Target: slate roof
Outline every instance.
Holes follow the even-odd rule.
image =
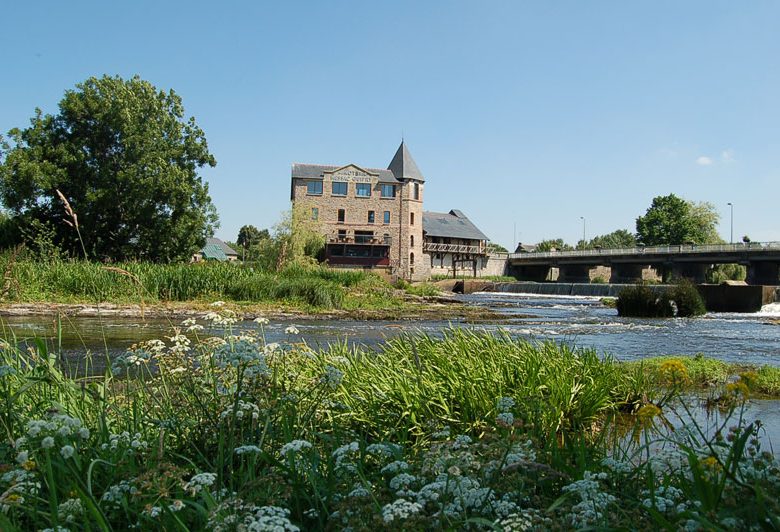
[[[388,168],[398,180],[413,179],[425,182],[421,173],[403,140],[396,153],[390,163]]]
[[[207,248],[211,248],[213,246],[219,249],[220,253],[225,256],[225,259],[230,256],[238,257],[238,253],[221,240],[217,238],[207,238],[206,243],[204,247],[201,252]]]
[[[490,239],[483,233],[459,210],[452,210],[448,213],[423,212],[423,230],[426,236],[463,239],[484,240]]]
[[[321,179],[324,177],[324,172],[332,172],[344,167],[345,165],[339,166],[311,164],[293,163],[292,168],[292,178]],[[380,169],[359,167],[373,174],[378,174],[378,178],[379,182],[390,183],[394,184],[399,182],[391,171],[386,169]]]
[[[205,260],[216,260],[222,262],[228,261],[226,254],[222,251],[221,247],[215,244],[207,244],[199,251]]]

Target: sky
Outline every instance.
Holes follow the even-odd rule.
[[[108,2],[6,1],[0,21],[0,132],[27,125],[36,107],[54,115],[65,91],[94,75],[140,76],[162,90],[174,89],[205,134],[218,166],[201,171],[222,221],[216,235],[232,242],[243,224],[270,229],[289,206],[291,163],[296,162],[386,168],[403,137],[426,180],[424,209],[434,211],[462,210],[491,240],[507,247],[556,237],[571,242],[620,229],[635,230],[635,218],[645,212],[654,197],[673,193],[690,200],[711,202],[721,215],[720,235],[729,241],[732,203],[734,240],[780,241],[780,30],[780,2],[772,1],[462,1]]]

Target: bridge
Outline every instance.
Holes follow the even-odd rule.
[[[644,272],[651,268],[660,273],[664,279],[671,277],[686,278],[698,283],[704,283],[707,270],[713,265],[737,263],[747,267],[747,284],[762,285],[780,285],[780,242],[751,242],[746,243],[715,245],[702,245],[688,244],[668,246],[586,250],[519,253],[510,254],[508,258],[510,273],[521,280],[538,281],[550,280],[551,268],[559,268],[558,282],[589,282],[592,269],[600,266],[610,268],[609,283],[632,283],[642,280]]]

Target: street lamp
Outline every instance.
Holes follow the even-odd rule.
[[[728,201],[728,206],[730,206],[730,243],[733,244],[733,203],[729,202]]]
[[[586,237],[586,233],[585,224],[586,224],[585,217],[582,217],[581,215],[580,219],[582,220],[583,228],[583,238],[582,236],[583,248],[584,248],[586,243],[585,241]]]

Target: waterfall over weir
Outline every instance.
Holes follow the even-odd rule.
[[[541,295],[572,296],[611,297],[617,297],[621,290],[632,285],[628,284],[599,284],[577,283],[546,283],[524,282],[512,282],[500,283],[495,283],[490,291],[496,292],[517,293]],[[653,286],[652,289],[666,289],[659,285],[658,287]]]

